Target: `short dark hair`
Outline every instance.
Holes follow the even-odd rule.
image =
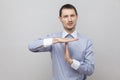
[[[69,4],[66,4],[62,6],[59,11],[59,16],[63,15],[62,14],[62,10],[65,9],[74,9],[74,10],[77,16],[78,14],[76,9],[73,5]]]

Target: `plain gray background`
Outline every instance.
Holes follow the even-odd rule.
[[[59,22],[58,15],[59,8],[64,4],[67,3],[71,3],[77,8],[79,16],[77,27],[77,30],[82,34],[88,36],[94,41],[95,63],[95,71],[93,75],[88,78],[88,80],[120,80],[120,48],[120,16],[120,0],[0,0],[0,80],[51,80],[52,77],[51,62],[50,54],[47,52],[37,53],[33,53],[28,50],[28,44],[32,41],[48,34],[49,33],[58,32],[62,30],[63,30],[61,23]]]

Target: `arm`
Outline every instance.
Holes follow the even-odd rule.
[[[57,43],[65,43],[75,41],[79,39],[77,38],[53,38],[53,42],[54,44]]]
[[[72,68],[79,72],[80,74],[91,75],[93,73],[94,69],[94,62],[93,57],[94,57],[92,49],[92,45],[91,41],[88,41],[87,47],[85,51],[85,53],[84,60],[81,62],[71,58],[69,53],[68,46],[66,43],[65,52],[65,60],[70,64]]]
[[[35,52],[41,52],[50,51],[51,49],[52,42],[52,38],[49,38],[45,39],[39,39],[34,41],[30,43],[28,47],[30,51]]]
[[[73,38],[75,39],[63,38],[51,38],[47,37],[49,38],[41,39],[36,40],[29,44],[29,46],[28,46],[30,51],[35,52],[40,52],[51,51],[51,45],[57,43],[61,43],[73,41],[78,40],[78,39]]]
[[[77,70],[79,73],[87,75],[91,75],[94,71],[94,54],[92,49],[93,45],[93,44],[90,40],[89,42],[88,40],[86,49],[84,53],[85,53],[84,60],[83,62],[80,62],[80,66]]]

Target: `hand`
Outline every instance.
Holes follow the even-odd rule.
[[[64,57],[66,61],[70,64],[74,63],[73,62],[73,61],[70,55],[68,47],[68,43],[66,41],[65,46],[65,48]]]
[[[77,41],[79,39],[77,38],[53,38],[53,43],[64,43],[68,42]]]

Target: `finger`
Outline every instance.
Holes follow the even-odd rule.
[[[68,42],[65,42],[65,46],[68,46]]]
[[[65,42],[65,53],[68,52],[68,42]]]
[[[68,44],[69,43],[65,43],[65,54],[64,52],[66,58],[67,57],[69,56]]]
[[[67,38],[66,37],[65,42],[69,42],[76,41],[79,39],[77,38]]]
[[[76,41],[78,40],[78,38],[74,38],[71,40]]]

